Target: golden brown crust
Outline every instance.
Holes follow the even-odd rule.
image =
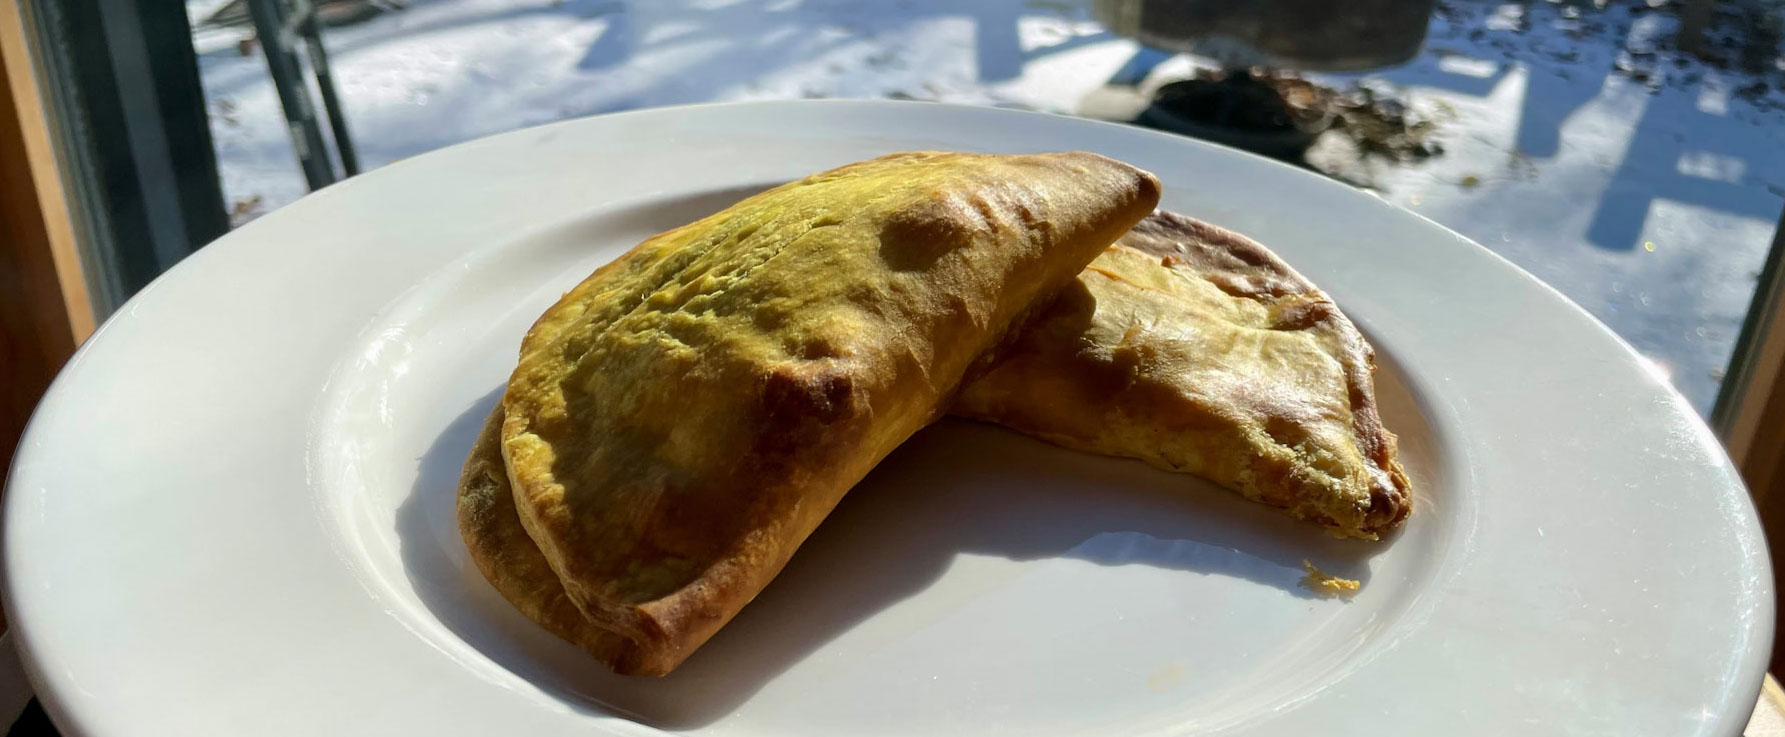
[[[575,606],[594,627],[630,640],[637,654],[630,671],[654,675],[669,671],[745,605],[771,578],[847,489],[906,437],[936,416],[970,365],[1038,297],[1054,290],[1152,207],[1159,187],[1149,174],[1095,155],[995,156],[923,153],[896,155],[845,167],[765,192],[707,219],[653,238],[587,279],[544,315],[522,344],[522,358],[504,397],[501,446],[519,520]]]
[[[457,518],[461,533],[473,562],[499,593],[526,616],[554,634],[577,645],[624,674],[638,668],[637,650],[629,640],[592,625],[568,599],[560,582],[522,526],[515,509],[513,495],[500,451],[500,433],[504,415],[500,406],[495,407],[480,432],[463,468],[457,496]]]
[[[965,387],[953,412],[990,421],[1075,449],[1138,458],[1167,469],[1202,475],[1252,498],[1351,536],[1373,538],[1401,523],[1411,509],[1410,485],[1396,457],[1395,437],[1382,426],[1373,389],[1373,352],[1360,333],[1328,297],[1263,246],[1241,235],[1173,213],[1161,212],[1147,218],[1098,259],[1029,327],[986,374]]]
[[[1185,269],[1234,298],[1256,303],[1255,318],[1280,328],[1320,332],[1336,337],[1358,446],[1388,481],[1378,481],[1370,493],[1370,510],[1355,527],[1365,535],[1390,529],[1408,513],[1406,478],[1395,458],[1393,435],[1380,428],[1369,373],[1371,354],[1358,333],[1314,286],[1258,243],[1205,223],[1160,212],[1138,224],[1118,246],[1149,257],[1138,262],[1101,259],[1012,340],[1012,348],[1039,335],[1044,343],[1056,346],[1087,338],[1086,323],[1048,317],[1057,314],[1088,316],[1096,312],[1095,293],[1111,286],[1100,282],[1129,271],[1141,279],[1171,276],[1162,265]],[[621,673],[649,673],[630,640],[600,628],[571,603],[557,577],[521,525],[504,468],[499,444],[500,406],[471,450],[459,489],[459,522],[474,561],[499,592],[524,614],[558,636],[584,648]],[[1052,385],[1038,384],[1012,400],[1032,407],[1024,413],[1009,412],[998,418],[1017,429],[1069,447],[1105,452],[1073,428],[1098,427],[1111,413],[1159,431],[1228,437],[1229,445],[1210,445],[1245,467],[1273,467],[1270,459],[1257,460],[1244,432],[1236,432],[1231,419],[1199,409],[1221,406],[1220,400],[1188,405],[1169,383],[1130,381],[1121,362],[1098,360],[1095,350],[1050,364],[1033,364]],[[1297,492],[1287,465],[1253,476],[1254,495],[1271,504],[1295,509]],[[568,321],[564,316],[591,293],[592,280],[577,286],[536,324],[528,341],[537,344],[551,341]],[[1168,410],[1154,419],[1125,409],[1154,402]],[[1202,468],[1178,468],[1206,473],[1236,487],[1222,476],[1238,477],[1207,461]],[[1183,310],[1153,317],[1170,321],[1194,321],[1208,318]],[[1337,524],[1317,510],[1302,513],[1330,526]],[[1292,295],[1274,317],[1267,306]],[[998,387],[995,380],[980,387],[979,392]],[[972,403],[963,401],[962,411],[973,413]],[[1133,449],[1118,455],[1145,455]]]

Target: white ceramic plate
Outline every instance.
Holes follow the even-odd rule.
[[[13,468],[5,508],[6,601],[37,688],[62,726],[82,735],[648,734],[657,729],[723,735],[1249,734],[1272,735],[1737,734],[1755,700],[1771,637],[1774,595],[1763,541],[1745,492],[1706,428],[1614,336],[1556,293],[1462,237],[1363,193],[1290,167],[1178,137],[1064,117],[918,104],[840,102],[727,105],[641,111],[524,130],[422,156],[331,187],[238,230],[183,263],[128,303],[71,362],[40,406]],[[472,437],[508,372],[523,329],[558,293],[646,236],[724,207],[749,192],[846,162],[918,147],[999,152],[1090,149],[1154,170],[1167,187],[1163,205],[1256,236],[1329,291],[1379,348],[1378,393],[1418,489],[1416,511],[1402,533],[1379,544],[1337,540],[1183,476],[1057,449],[990,427],[947,421],[913,438],[847,498],[773,585],[677,673],[660,681],[616,677],[514,613],[469,565],[453,524],[453,485]],[[1298,585],[1303,559],[1364,583],[1354,600],[1320,599]]]

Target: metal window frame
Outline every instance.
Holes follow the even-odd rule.
[[[66,185],[82,243],[90,294],[97,314],[102,318],[176,262],[228,231],[229,226],[189,24],[183,3],[128,0],[20,0],[36,34],[35,45],[59,156],[69,174]]]

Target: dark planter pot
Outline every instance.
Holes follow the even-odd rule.
[[[1310,70],[1362,70],[1400,63],[1415,57],[1423,41],[1436,0],[1094,0],[1093,15],[1112,32],[1164,50],[1209,56],[1229,67],[1265,66]]]
[[[1196,78],[1169,83],[1160,88],[1151,104],[1135,122],[1145,126],[1177,133],[1284,160],[1296,160],[1332,122],[1332,114],[1292,109],[1272,85],[1242,73],[1222,77]]]

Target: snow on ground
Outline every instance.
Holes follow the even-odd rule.
[[[1596,15],[1611,27],[1597,38],[1574,39],[1566,32],[1582,20],[1565,16],[1570,6],[1542,3],[1528,6],[1530,31],[1473,32],[1518,6],[1459,6],[1459,17],[1434,21],[1424,54],[1409,65],[1373,76],[1411,88],[1425,110],[1447,105],[1455,120],[1444,123],[1446,153],[1421,165],[1389,168],[1375,181],[1388,198],[1479,241],[1550,283],[1595,314],[1656,363],[1701,411],[1708,410],[1728,360],[1785,199],[1785,122],[1777,68],[1763,77],[1730,72],[1656,48],[1673,37],[1673,17],[1615,8]],[[1746,98],[1735,91],[1762,78],[1770,80],[1767,93]]]
[[[1722,16],[1712,36],[1723,64],[1671,52],[1674,17],[1646,6],[1447,2],[1434,17],[1424,52],[1409,64],[1365,75],[1320,75],[1330,85],[1361,83],[1406,94],[1417,110],[1437,120],[1444,154],[1420,163],[1347,162],[1347,177],[1492,248],[1581,303],[1653,360],[1701,411],[1709,409],[1785,198],[1785,79],[1774,48],[1757,71],[1741,71],[1740,50],[1717,42],[1752,21]],[[1191,60],[1166,60],[1100,30],[1074,0],[648,0],[415,0],[408,9],[327,33],[330,56],[363,165],[369,168],[464,140],[568,118],[642,107],[704,101],[816,97],[896,97],[1106,115],[1110,99],[1133,99],[1137,94],[1110,81],[1141,79],[1143,88],[1188,72]],[[289,202],[305,192],[260,53],[241,55],[230,30],[200,31],[201,66],[226,194],[245,218]]]

